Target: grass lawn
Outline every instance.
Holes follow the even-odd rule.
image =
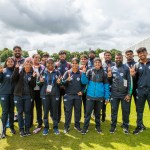
[[[119,114],[117,128],[116,132],[114,134],[110,134],[109,132],[110,126],[110,104],[107,105],[107,112],[106,121],[100,126],[102,126],[103,134],[98,134],[95,130],[95,126],[94,121],[95,120],[91,119],[91,123],[89,127],[89,131],[86,135],[82,135],[72,128],[74,127],[73,122],[74,122],[72,118],[72,121],[70,133],[65,135],[63,132],[64,120],[64,114],[62,115],[62,119],[59,125],[60,130],[61,134],[56,136],[53,132],[52,127],[52,122],[50,119],[50,131],[48,135],[43,137],[42,132],[40,132],[34,136],[33,134],[30,136],[21,138],[19,135],[18,126],[16,122],[15,125],[15,129],[17,130],[17,134],[12,136],[9,129],[7,129],[7,135],[8,135],[6,139],[0,139],[0,150],[4,150],[2,149],[9,150],[36,150],[40,149],[43,150],[48,149],[53,150],[57,149],[64,150],[81,150],[79,149],[91,150],[95,149],[96,150],[101,150],[105,149],[109,150],[111,149],[128,150],[132,149],[139,150],[150,150],[150,113],[147,102],[146,105],[144,115],[144,125],[146,126],[146,130],[144,132],[137,135],[133,135],[132,132],[135,129],[136,125],[136,114],[134,102],[132,102],[131,112],[130,117],[130,133],[129,135],[125,135],[122,131],[121,125],[122,119],[121,115],[121,111],[119,108]],[[83,124],[83,116],[82,114],[81,126],[82,128]],[[32,130],[36,127],[33,127],[32,129]]]

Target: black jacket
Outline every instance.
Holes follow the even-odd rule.
[[[24,92],[23,94],[24,82],[24,75],[26,74],[24,70],[24,67],[19,73],[19,68],[15,68],[14,72],[12,76],[12,81],[15,82],[14,96],[23,96]],[[27,74],[28,78],[28,85],[30,93],[30,96],[33,96],[33,89],[36,85],[36,77],[34,77],[32,76],[33,72],[33,69],[31,69],[31,71]]]
[[[150,88],[150,59],[147,60],[149,61],[145,64],[141,63],[142,62],[137,62],[135,65],[136,73],[137,87],[140,88]]]
[[[129,68],[126,65],[122,64],[122,65],[118,67],[119,66],[114,65],[116,66],[111,67],[112,71],[112,77],[108,79],[111,80],[111,95],[112,97],[116,97],[121,98],[127,95],[127,94],[130,95],[132,94],[132,86],[133,88],[132,83],[133,85],[132,81],[132,77],[131,79]]]
[[[0,73],[0,95],[11,94],[13,94],[13,88],[14,88],[12,84],[12,79],[13,69],[11,68],[5,68],[3,72],[4,73]]]

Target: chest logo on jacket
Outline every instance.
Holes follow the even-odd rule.
[[[78,76],[77,81],[80,81],[80,78]]]

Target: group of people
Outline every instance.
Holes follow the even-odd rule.
[[[41,58],[39,54],[34,54],[32,58],[22,58],[22,50],[20,46],[15,46],[13,49],[14,57],[10,57],[6,59],[4,66],[0,66],[0,101],[2,109],[2,119],[3,129],[1,137],[6,138],[6,124],[9,117],[10,129],[12,134],[16,134],[16,131],[14,127],[14,106],[16,107],[18,118],[18,124],[21,138],[22,137],[31,135],[30,129],[33,125],[34,115],[34,106],[36,109],[36,119],[38,124],[33,132],[38,133],[42,128],[44,123],[43,135],[47,135],[49,132],[49,112],[53,123],[53,130],[55,134],[60,134],[58,125],[61,119],[62,106],[61,105],[63,100],[64,104],[64,112],[65,116],[64,131],[65,134],[69,132],[71,121],[73,107],[74,109],[74,129],[84,135],[88,132],[91,115],[94,115],[95,119],[95,128],[98,133],[102,133],[101,126],[101,119],[104,123],[106,116],[106,106],[109,101],[111,104],[111,122],[110,133],[114,133],[116,129],[119,104],[121,101],[122,117],[122,126],[124,134],[129,134],[129,120],[131,100],[133,96],[135,102],[137,117],[137,126],[133,133],[136,134],[146,129],[143,123],[143,115],[146,99],[150,107],[150,82],[149,78],[150,70],[150,61],[147,57],[148,54],[146,48],[142,47],[137,50],[139,61],[137,62],[134,61],[134,55],[132,50],[127,50],[125,54],[127,60],[125,64],[123,64],[123,57],[121,53],[117,53],[115,56],[115,62],[112,62],[111,51],[105,51],[104,56],[105,61],[103,62],[98,58],[93,50],[89,51],[89,55],[84,55],[80,56],[80,60],[77,58],[73,58],[70,63],[66,61],[66,52],[62,50],[59,53],[59,61],[55,62],[53,58],[50,58],[48,54],[45,55]],[[81,117],[82,103],[84,108],[84,122],[82,130],[80,124]]]

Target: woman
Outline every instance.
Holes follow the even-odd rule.
[[[43,74],[40,78],[40,84],[42,84],[41,90],[40,94],[42,99],[44,112],[44,126],[43,135],[47,135],[49,131],[49,126],[48,115],[50,111],[53,122],[53,129],[55,134],[60,134],[59,130],[58,129],[58,108],[59,102],[60,90],[59,86],[60,82],[60,77],[61,75],[59,71],[55,69],[55,64],[53,59],[51,58],[49,58],[46,62],[46,68]]]
[[[32,67],[33,65],[33,63],[32,58],[26,58],[22,68],[20,70],[18,62],[15,67],[15,69],[12,78],[12,79],[15,83],[14,96],[14,102],[17,109],[18,115],[18,122],[19,126],[20,134],[21,137],[31,135],[30,131],[31,113],[31,106],[33,94],[33,89],[36,85],[36,72],[34,72]],[[23,114],[24,112],[25,118],[25,122],[24,124]]]
[[[15,134],[16,132],[14,128],[14,107],[13,94],[12,77],[13,72],[14,68],[14,62],[13,58],[10,57],[6,59],[4,66],[4,68],[2,67],[0,67],[0,98],[2,109],[2,119],[3,129],[1,137],[4,138],[6,137],[6,126],[8,117],[9,115],[9,121],[11,133]]]
[[[43,121],[42,120],[42,101],[40,97],[40,87],[37,83],[36,85],[34,88],[34,93],[33,91],[34,97],[32,102],[31,111],[31,127],[33,123],[34,110],[33,112],[34,108],[34,102],[35,104],[36,108],[37,120],[36,118],[38,125],[34,131],[33,132],[33,133],[37,133],[41,130]],[[40,55],[38,54],[34,54],[33,57],[33,70],[37,73],[36,80],[38,82],[39,79],[41,74],[43,73],[45,68],[44,66],[40,64]]]
[[[86,112],[85,117],[84,124],[82,132],[82,134],[86,134],[87,133],[90,120],[91,116],[92,110],[94,110],[95,116],[95,121],[96,125],[95,128],[99,134],[100,133],[102,132],[102,131],[100,127],[100,110],[101,110],[104,99],[105,99],[107,104],[109,97],[110,94],[108,81],[107,76],[104,71],[102,67],[102,64],[100,59],[99,58],[95,58],[94,61],[94,68],[88,70],[86,74],[86,67],[83,67],[85,68],[81,70],[85,73],[83,73],[81,79],[82,83],[87,85],[87,95],[86,108]]]
[[[74,107],[74,111],[75,121],[74,129],[75,129],[79,132],[81,132],[80,124],[81,114],[82,96],[84,88],[81,82],[81,73],[79,69],[79,60],[77,58],[73,58],[71,63],[72,69],[65,72],[64,76],[63,77],[62,83],[64,84],[66,90],[66,94],[64,96],[65,115],[65,123],[64,132],[65,134],[69,132],[71,120],[73,107]]]

